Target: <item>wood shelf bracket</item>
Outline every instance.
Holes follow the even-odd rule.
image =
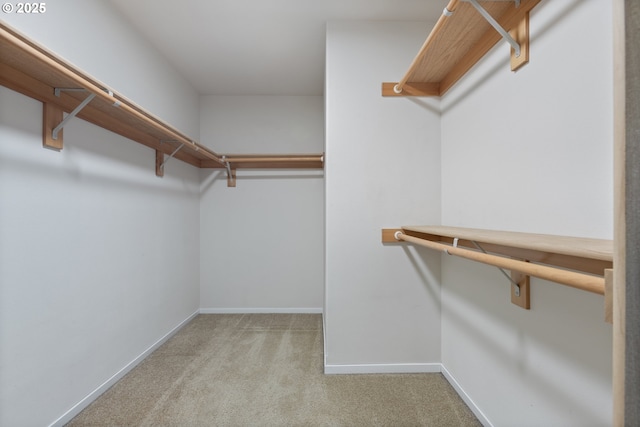
[[[159,150],[155,150],[156,156],[156,161],[155,166],[156,164],[156,176],[161,177],[165,176],[164,175],[163,163],[164,161],[164,152],[163,152]]]
[[[55,104],[48,102],[43,102],[43,147],[57,151],[63,150],[63,134],[61,130],[58,134],[58,138],[55,139],[52,137],[54,128],[63,120],[63,110]]]
[[[156,150],[156,176],[160,177],[164,177],[164,168],[168,161],[172,159],[178,151],[179,151],[184,147],[184,143],[181,143],[165,160],[164,156],[164,152]],[[160,141],[163,142],[179,142],[177,141]]]
[[[501,273],[511,282],[511,302],[525,309],[530,309],[530,290],[529,286],[530,282],[530,276],[513,270],[511,270],[511,274],[508,274],[503,268],[496,266]],[[470,241],[474,246],[484,254],[489,254],[486,250],[475,241]],[[458,238],[454,238],[454,247],[457,247]]]
[[[227,180],[227,187],[236,187],[236,169],[231,169],[231,175],[228,175]]]
[[[520,46],[521,50],[519,57],[515,55],[515,50],[511,49],[511,58],[510,62],[512,71],[516,71],[529,62],[530,43],[529,20],[529,12],[527,12],[519,23],[510,32],[511,36],[517,41]]]
[[[512,269],[510,279],[514,284],[511,288],[511,301],[512,303],[521,307],[524,309],[529,310],[530,308],[530,276],[520,273]]]

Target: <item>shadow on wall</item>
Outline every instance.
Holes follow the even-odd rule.
[[[77,118],[70,121],[64,129],[64,148],[59,152],[42,147],[42,127],[41,120],[33,120],[34,115],[42,113],[42,104],[17,93],[1,87],[3,102],[0,106],[0,114],[7,113],[7,120],[2,120],[2,135],[7,141],[0,160],[3,169],[13,173],[44,177],[48,180],[65,180],[76,184],[101,185],[108,187],[115,187],[119,191],[154,191],[178,194],[185,192],[189,193],[194,190],[195,174],[189,174],[187,168],[174,168],[172,175],[164,180],[155,176],[155,151],[97,126]],[[179,185],[176,179],[182,181]]]
[[[432,299],[439,302],[440,306],[440,278],[432,276],[429,266],[438,257],[434,257],[433,251],[423,248],[415,247],[415,255],[408,245],[401,245],[402,249],[405,253],[410,262]],[[425,266],[426,268],[420,267]]]
[[[566,288],[554,289],[557,285],[532,278],[532,298],[538,287],[546,287],[557,296],[538,302],[542,307],[537,310],[524,310],[510,303],[510,285],[496,268],[476,264],[472,276],[464,278],[464,286],[448,286],[447,291],[464,302],[459,311],[443,306],[443,315],[447,316],[473,345],[501,365],[517,371],[529,389],[538,390],[535,394],[548,401],[550,406],[562,406],[567,413],[580,414],[581,420],[599,420],[602,414],[596,408],[585,403],[578,393],[574,394],[559,389],[556,382],[543,371],[538,371],[540,364],[530,359],[530,347],[540,347],[581,371],[589,373],[595,380],[603,383],[610,382],[610,363],[602,364],[602,358],[595,352],[584,352],[584,346],[575,346],[575,335],[582,333],[581,342],[589,342],[589,336],[597,332],[584,327],[584,317],[576,316],[566,312],[566,307],[579,298],[599,298],[594,295],[581,295],[582,291]],[[401,245],[402,249],[431,297],[440,302],[440,280],[432,274],[429,265],[443,256],[434,257],[433,250],[418,248],[414,251],[406,245]],[[514,344],[509,348],[494,336],[488,334],[486,328],[472,320],[466,313],[481,313],[489,322],[502,325],[514,338]],[[503,302],[495,302],[496,288],[505,296]],[[474,299],[464,289],[475,286]],[[505,395],[517,395],[519,390],[504,390]],[[494,311],[487,308],[497,304],[505,304]],[[602,317],[602,330],[609,328]],[[490,287],[483,291],[477,287]],[[395,242],[383,245],[396,246]],[[530,327],[537,322],[539,327]],[[584,305],[593,305],[586,301]]]
[[[440,116],[442,112],[440,106],[433,105],[429,102],[423,98],[417,97],[407,97],[405,98],[422,108],[426,110],[439,116]],[[438,97],[438,101],[439,103],[439,99]]]
[[[495,66],[488,70],[481,76],[474,76],[474,83],[467,89],[459,93],[447,103],[445,107],[440,110],[445,114],[448,110],[452,109],[468,96],[475,92],[487,81],[494,77],[499,70],[510,67],[510,57],[507,48],[498,42],[497,47],[505,49],[504,59],[500,60]],[[561,11],[555,15],[553,19],[548,22],[540,29],[535,38],[530,39],[533,47],[537,38],[541,38],[545,34],[551,29],[559,25],[559,23],[573,13],[578,6],[582,6],[586,2],[582,0],[573,0]],[[537,8],[544,7],[547,1],[543,1]],[[535,61],[535,52],[532,52],[532,56],[531,61]],[[455,92],[455,84],[451,90]],[[533,9],[532,14],[536,12],[537,9]]]
[[[478,265],[470,271],[466,266],[466,277],[459,276],[463,269],[457,269],[452,280],[464,285],[443,284],[443,289],[462,303],[454,305],[459,310],[452,310],[452,303],[443,308],[443,313],[464,335],[467,340],[473,341],[473,347],[480,348],[499,364],[517,371],[528,388],[537,390],[536,395],[548,401],[550,406],[562,406],[567,413],[580,414],[582,420],[599,420],[602,414],[581,399],[579,393],[571,394],[558,388],[557,383],[552,380],[539,361],[531,360],[531,347],[542,348],[547,353],[553,353],[554,358],[562,359],[562,364],[573,367],[588,374],[598,382],[605,383],[612,381],[610,363],[602,363],[602,355],[590,347],[586,348],[584,343],[594,342],[592,337],[606,336],[606,330],[611,326],[605,323],[603,310],[592,314],[602,322],[602,330],[585,327],[584,310],[580,313],[567,312],[567,306],[589,306],[594,304],[587,299],[600,297],[532,278],[532,310],[524,310],[510,303],[510,284],[499,273],[497,269],[492,273],[493,267]],[[481,312],[483,323],[504,325],[503,331],[517,338],[510,348],[494,336],[488,334],[486,328],[470,319]],[[504,302],[496,301],[495,295],[498,287],[501,295],[505,295]],[[540,300],[534,301],[537,292],[546,294]],[[508,395],[518,394],[518,390],[503,390]],[[453,272],[455,265],[443,266],[443,276],[445,267]],[[469,288],[474,290],[472,296],[464,290]]]
[[[100,170],[92,169],[89,165],[82,167],[83,161],[78,161],[78,151],[84,151],[85,147],[67,145],[65,149],[59,153],[52,151],[46,155],[57,156],[64,156],[63,163],[57,161],[53,164],[36,160],[32,160],[27,157],[18,157],[12,158],[5,155],[0,160],[3,170],[19,176],[20,174],[32,176],[38,176],[49,181],[49,185],[55,185],[55,181],[65,181],[79,185],[97,188],[110,188],[117,192],[142,192],[179,198],[188,197],[195,195],[195,181],[176,175],[170,177],[160,178],[155,176],[155,155],[149,155],[154,158],[147,165],[130,159],[124,161],[129,167],[140,168],[133,175],[128,168],[128,174],[123,176],[117,167],[105,171],[105,165],[100,165]],[[148,172],[149,179],[140,180],[133,176]],[[120,158],[107,155],[110,161],[120,162]],[[43,147],[38,149],[49,151]],[[193,181],[190,185],[188,181]]]

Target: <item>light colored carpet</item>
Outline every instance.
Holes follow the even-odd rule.
[[[478,421],[441,374],[329,375],[323,375],[323,358],[322,319],[320,315],[298,314],[215,314],[198,316],[68,424],[72,426],[438,426],[480,426]]]

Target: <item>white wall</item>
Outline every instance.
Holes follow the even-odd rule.
[[[154,151],[76,118],[64,130],[65,149],[59,153],[42,148],[42,104],[2,87],[0,98],[0,426],[30,426],[62,423],[84,406],[106,382],[198,310],[199,170],[176,161],[169,164],[164,179],[156,178]],[[49,3],[47,13],[41,17],[4,15],[8,22],[55,51],[59,49],[74,62],[116,88],[129,85],[123,92],[141,105],[152,105],[152,110],[196,137],[198,132],[197,95],[171,72],[165,72],[166,64],[102,2],[58,1]]]
[[[217,311],[244,309],[289,310],[321,307],[325,282],[326,372],[428,370],[439,361],[493,425],[607,425],[611,409],[611,329],[602,320],[602,297],[533,279],[532,310],[524,311],[508,303],[508,285],[495,269],[412,247],[380,244],[380,228],[409,224],[442,224],[610,238],[611,234],[611,7],[605,0],[543,1],[532,14],[532,62],[516,74],[508,72],[506,48],[502,43],[442,100],[442,123],[437,99],[382,99],[379,82],[399,80],[432,26],[423,24],[337,22],[328,24],[326,84],[326,179],[319,172],[239,172],[238,188],[227,188],[224,173],[197,170],[172,161],[163,180],[154,177],[153,151],[76,119],[65,130],[65,149],[60,154],[41,149],[40,103],[0,87],[0,425],[43,425],[56,420],[198,308],[198,281],[202,308]],[[44,16],[3,15],[10,23],[185,132],[220,152],[322,152],[322,97],[203,97],[199,109],[196,93],[103,1],[50,3]]]
[[[238,170],[236,187],[227,187],[226,173],[218,170],[203,170],[201,189],[201,306],[204,312],[263,311],[271,312],[302,311],[321,312],[323,304],[324,284],[323,260],[324,248],[323,170]],[[322,153],[324,137],[323,97],[318,96],[204,96],[201,100],[201,133],[203,143],[221,153],[249,154],[254,153]]]
[[[604,238],[612,237],[612,29],[611,2],[604,0],[541,2],[531,14],[531,63],[515,74],[508,71],[508,47],[503,42],[442,100],[442,223],[448,225]],[[500,426],[590,426],[611,424],[611,326],[603,322],[603,297],[532,278],[531,311],[523,310],[509,303],[509,284],[495,268],[444,256],[442,260],[442,363],[493,425]]]
[[[325,345],[325,372],[366,372],[431,370],[440,360],[440,295],[438,255],[408,247],[381,244],[381,228],[420,223],[440,223],[440,126],[437,100],[381,98],[381,82],[400,79],[433,25],[413,23],[330,22],[327,29],[326,78],[326,266]]]

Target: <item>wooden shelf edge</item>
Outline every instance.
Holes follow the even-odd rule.
[[[433,97],[440,96],[440,83],[431,83],[409,82],[404,85],[401,93],[396,93],[394,89],[398,83],[384,82],[382,84],[382,97],[403,97],[410,96]]]
[[[380,231],[382,232],[381,237],[381,242],[384,243],[403,243],[395,238],[395,233],[398,232],[402,232],[402,228],[384,228]]]
[[[551,252],[561,255],[573,256],[611,263],[613,259],[613,240],[598,239],[542,234],[470,228],[464,227],[438,226],[412,226],[401,227],[406,230],[418,233],[430,233],[449,238],[457,237],[462,239],[473,240],[486,243],[512,247],[525,250],[535,250],[543,252]]]

